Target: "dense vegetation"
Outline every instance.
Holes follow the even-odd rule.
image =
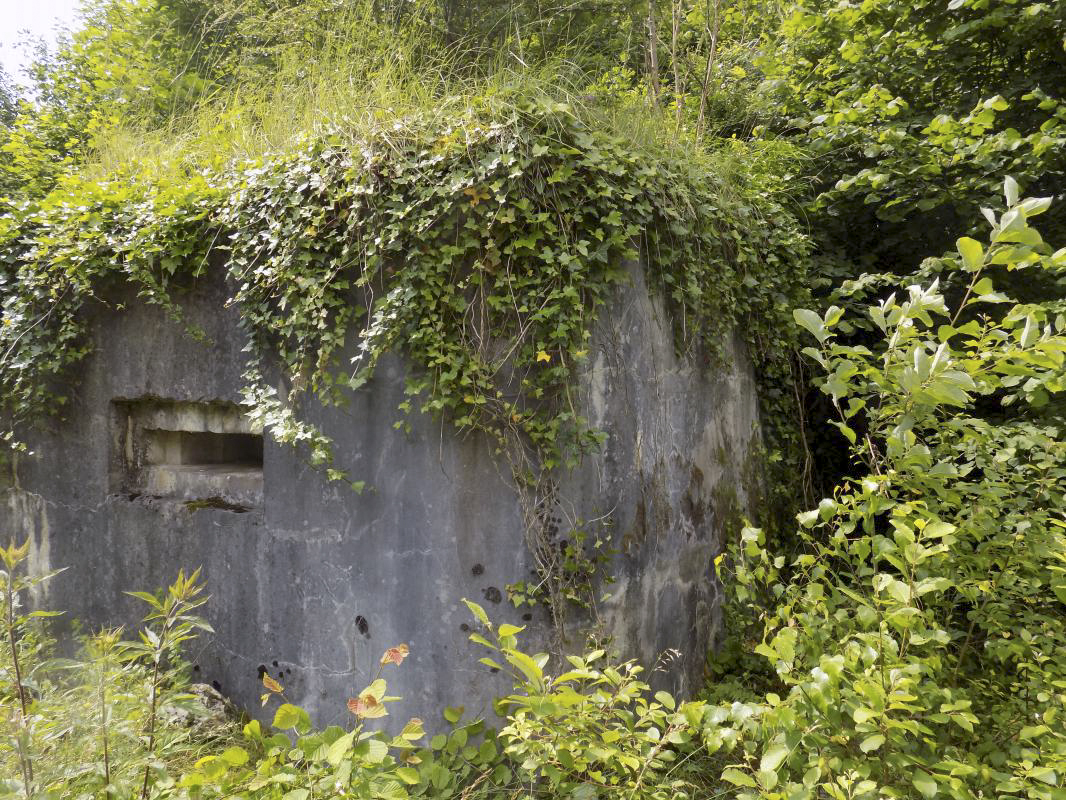
[[[387,649],[377,678],[348,703],[354,727],[317,731],[272,678],[263,680],[276,731],[219,719],[189,728],[172,710],[188,703],[179,646],[203,624],[193,613],[203,597],[194,575],[145,600],[152,611],[138,643],[110,631],[88,637],[78,662],[55,660],[44,619],[21,611],[31,584],[22,547],[3,550],[7,658],[0,668],[0,790],[24,797],[716,797],[1066,797],[1066,455],[1062,447],[1066,247],[1066,204],[1053,200],[1065,177],[1066,3],[1017,0],[810,2],[800,9],[761,0],[601,0],[584,4],[477,0],[357,4],[318,0],[97,0],[68,42],[33,66],[34,96],[0,106],[0,401],[10,445],[42,414],[63,412],[63,380],[86,353],[84,310],[126,284],[181,319],[181,290],[203,276],[215,250],[226,249],[237,302],[252,342],[246,402],[275,438],[309,447],[311,461],[360,487],[301,413],[302,402],[344,402],[387,350],[401,350],[414,366],[408,391],[419,408],[494,437],[518,481],[534,494],[599,440],[566,400],[591,326],[633,249],[650,263],[677,322],[678,346],[714,350],[715,332],[739,326],[760,358],[768,465],[778,509],[738,531],[719,568],[732,592],[729,641],[711,660],[714,676],[701,698],[681,702],[642,683],[639,668],[594,651],[564,663],[520,649],[520,628],[497,626],[473,603],[474,643],[516,680],[498,732],[443,709],[452,731],[427,739],[416,719],[390,738],[365,726],[386,713],[388,670],[402,668],[406,646]],[[281,397],[260,376],[272,369],[289,378]],[[362,331],[349,364],[352,325]]]

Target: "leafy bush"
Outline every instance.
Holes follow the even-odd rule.
[[[208,751],[225,746],[239,732],[230,720],[210,712],[188,690],[188,670],[180,658],[181,644],[206,625],[192,613],[202,601],[198,574],[182,575],[161,595],[135,593],[151,606],[138,641],[123,640],[121,630],[107,630],[84,637],[81,654],[75,660],[54,656],[55,644],[41,624],[43,618],[56,615],[40,611],[24,612],[22,603],[28,590],[53,576],[26,576],[23,566],[28,555],[28,544],[1,549],[0,591],[4,596],[3,644],[7,656],[0,664],[0,795],[59,800],[87,800],[100,797],[130,798],[166,795],[178,776]]]
[[[422,798],[570,797],[583,799],[620,796],[650,800],[682,800],[699,797],[715,782],[701,737],[710,708],[703,702],[678,703],[667,692],[652,693],[635,663],[611,664],[602,651],[569,657],[569,666],[557,676],[546,671],[547,654],[528,655],[517,647],[521,627],[492,625],[481,606],[467,602],[482,629],[470,639],[493,652],[483,663],[512,673],[514,692],[496,703],[504,725],[496,732],[482,720],[462,721],[463,708],[443,709],[448,731],[427,737],[421,720],[411,719],[393,736],[367,726],[388,715],[386,671],[403,663],[409,651],[405,644],[386,649],[372,682],[347,702],[353,724],[314,730],[307,711],[288,702],[283,685],[265,674],[263,704],[274,704],[272,731],[256,720],[245,724],[241,736],[232,722],[188,725],[182,711],[203,715],[187,692],[187,676],[178,657],[178,647],[205,625],[191,613],[202,600],[195,572],[159,595],[136,593],[152,607],[139,642],[122,641],[121,631],[106,631],[89,638],[83,658],[75,662],[43,659],[46,643],[32,636],[28,617],[19,617],[13,629],[24,677],[20,684],[7,664],[0,711],[11,720],[10,737],[0,739],[0,783],[5,793],[28,798],[152,797],[195,798],[243,797],[252,800],[306,800],[313,798]],[[27,551],[11,547],[5,553],[16,567]],[[18,703],[18,687],[28,691],[25,714]],[[21,576],[10,586],[24,592],[30,580]]]
[[[550,657],[546,654],[530,655],[517,648],[517,637],[524,628],[507,624],[495,628],[479,605],[466,601],[486,634],[472,633],[471,640],[493,651],[481,662],[495,669],[508,670],[514,678],[514,693],[497,700],[498,711],[507,718],[497,737],[516,780],[532,796],[584,798],[618,797],[655,799],[698,797],[714,777],[707,771],[700,733],[706,705],[698,701],[679,703],[667,692],[653,692],[640,678],[643,668],[632,662],[612,664],[602,649],[570,657],[564,672],[553,675],[545,670]]]
[[[519,626],[493,625],[480,605],[466,602],[484,632],[471,634],[471,640],[493,652],[481,661],[491,667],[511,672],[515,692],[496,701],[504,723],[497,733],[480,720],[461,724],[462,708],[443,710],[451,729],[419,744],[425,736],[422,720],[412,719],[394,736],[366,729],[366,721],[384,717],[390,697],[380,670],[367,688],[347,702],[356,724],[349,730],[336,726],[315,732],[305,711],[284,701],[277,709],[272,726],[280,732],[266,735],[257,721],[245,726],[245,744],[204,758],[178,784],[205,798],[235,795],[258,799],[306,800],[311,797],[416,798],[566,797],[581,800],[611,797],[674,800],[699,797],[714,781],[702,745],[701,731],[708,708],[703,702],[677,703],[667,692],[653,692],[639,678],[642,669],[631,662],[619,665],[608,663],[603,650],[569,658],[569,668],[554,676],[545,670],[549,656],[528,654],[518,648]],[[403,645],[386,651],[380,665],[401,664],[408,650]],[[283,687],[267,676],[265,702],[276,696],[284,700]]]
[[[763,532],[747,528],[734,555],[739,599],[764,618],[765,634],[756,651],[774,663],[784,693],[721,711],[722,730],[714,737],[737,761],[722,776],[750,797],[1001,797],[1058,798],[1066,764],[1066,520],[1066,459],[1059,417],[1049,423],[1038,410],[1063,389],[1066,328],[1060,302],[1017,303],[995,289],[995,275],[1019,271],[1060,273],[1066,266],[1066,248],[1053,253],[1027,221],[1048,208],[1049,199],[1019,200],[1016,182],[1006,180],[1007,212],[988,214],[993,229],[987,246],[967,237],[931,270],[964,275],[966,290],[950,305],[935,280],[868,308],[883,339],[875,349],[839,342],[842,310],[796,311],[797,320],[818,342],[804,352],[824,370],[820,386],[838,412],[836,423],[867,472],[800,517],[802,553],[790,564],[763,549]],[[990,403],[1001,408],[994,422],[983,407]]]

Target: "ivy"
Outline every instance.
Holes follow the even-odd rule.
[[[446,123],[415,116],[364,136],[337,128],[274,157],[217,169],[186,169],[168,176],[133,174],[102,182],[71,176],[40,203],[15,206],[0,221],[3,309],[0,405],[13,426],[64,406],[63,380],[88,351],[86,306],[108,301],[123,284],[180,318],[180,289],[204,275],[215,251],[224,253],[233,296],[252,346],[245,399],[278,440],[309,444],[310,458],[336,478],[348,477],[334,462],[328,438],[299,420],[306,398],[337,404],[368,381],[383,354],[398,351],[412,364],[403,408],[446,416],[461,431],[480,430],[518,457],[516,475],[530,477],[573,463],[602,439],[581,416],[572,392],[573,376],[589,353],[592,324],[615,288],[627,280],[626,259],[642,258],[673,310],[681,345],[719,356],[722,331],[745,329],[755,347],[766,342],[802,273],[803,237],[770,198],[728,183],[705,164],[694,166],[668,151],[650,154],[584,121],[565,103],[523,100],[488,110],[474,108]],[[286,382],[281,395],[262,377],[277,370]]]
[[[36,207],[22,207],[0,218],[0,292],[3,308],[0,336],[0,407],[12,427],[3,433],[4,439],[18,446],[13,427],[46,411],[60,411],[69,402],[58,381],[89,352],[85,315],[93,301],[107,302],[103,293],[118,284],[130,285],[144,301],[161,305],[179,319],[180,308],[171,295],[177,285],[200,276],[207,268],[211,237],[210,219],[219,193],[200,176],[192,176],[182,184],[153,184],[145,182],[91,182],[72,177]]]

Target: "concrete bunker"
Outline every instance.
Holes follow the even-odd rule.
[[[443,420],[398,411],[410,365],[391,354],[344,408],[310,405],[301,412],[331,438],[352,475],[368,483],[362,494],[326,479],[299,449],[277,444],[239,413],[247,342],[223,276],[216,272],[180,298],[186,325],[157,308],[125,297],[123,313],[102,313],[91,322],[92,343],[65,418],[26,433],[34,456],[18,459],[16,479],[0,502],[0,523],[20,539],[30,537],[34,570],[66,568],[40,601],[92,626],[137,624],[144,609],[124,592],[165,587],[179,570],[201,567],[212,599],[204,612],[216,633],[195,641],[187,653],[198,677],[258,714],[262,667],[283,681],[288,699],[309,709],[320,724],[342,723],[350,716],[344,701],[372,678],[385,648],[407,642],[412,655],[389,675],[389,692],[404,698],[390,710],[393,721],[420,715],[431,728],[445,706],[465,705],[468,715],[492,714],[491,699],[511,689],[504,677],[478,662],[484,654],[467,637],[477,626],[461,599],[481,601],[495,622],[525,625],[523,647],[551,651],[556,641],[554,622],[545,605],[514,607],[508,587],[536,579],[519,496],[486,437],[459,435]],[[738,514],[750,509],[747,472],[758,429],[757,397],[748,357],[736,339],[723,333],[724,364],[710,369],[699,355],[677,353],[670,316],[633,261],[628,285],[616,289],[594,329],[586,366],[576,377],[576,397],[591,425],[607,434],[603,447],[559,479],[558,509],[567,519],[600,520],[611,540],[610,583],[596,611],[595,635],[619,655],[652,664],[668,649],[682,654],[652,681],[683,695],[701,684],[705,654],[720,628],[719,587],[712,563]],[[591,620],[575,610],[564,646],[583,647]],[[187,335],[192,324],[204,331],[203,339]]]

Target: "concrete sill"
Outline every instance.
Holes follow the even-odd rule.
[[[143,494],[176,500],[197,501],[212,498],[220,498],[233,506],[254,507],[261,505],[263,494],[263,474],[261,466],[228,464],[216,465],[167,465],[147,465],[143,471]]]

